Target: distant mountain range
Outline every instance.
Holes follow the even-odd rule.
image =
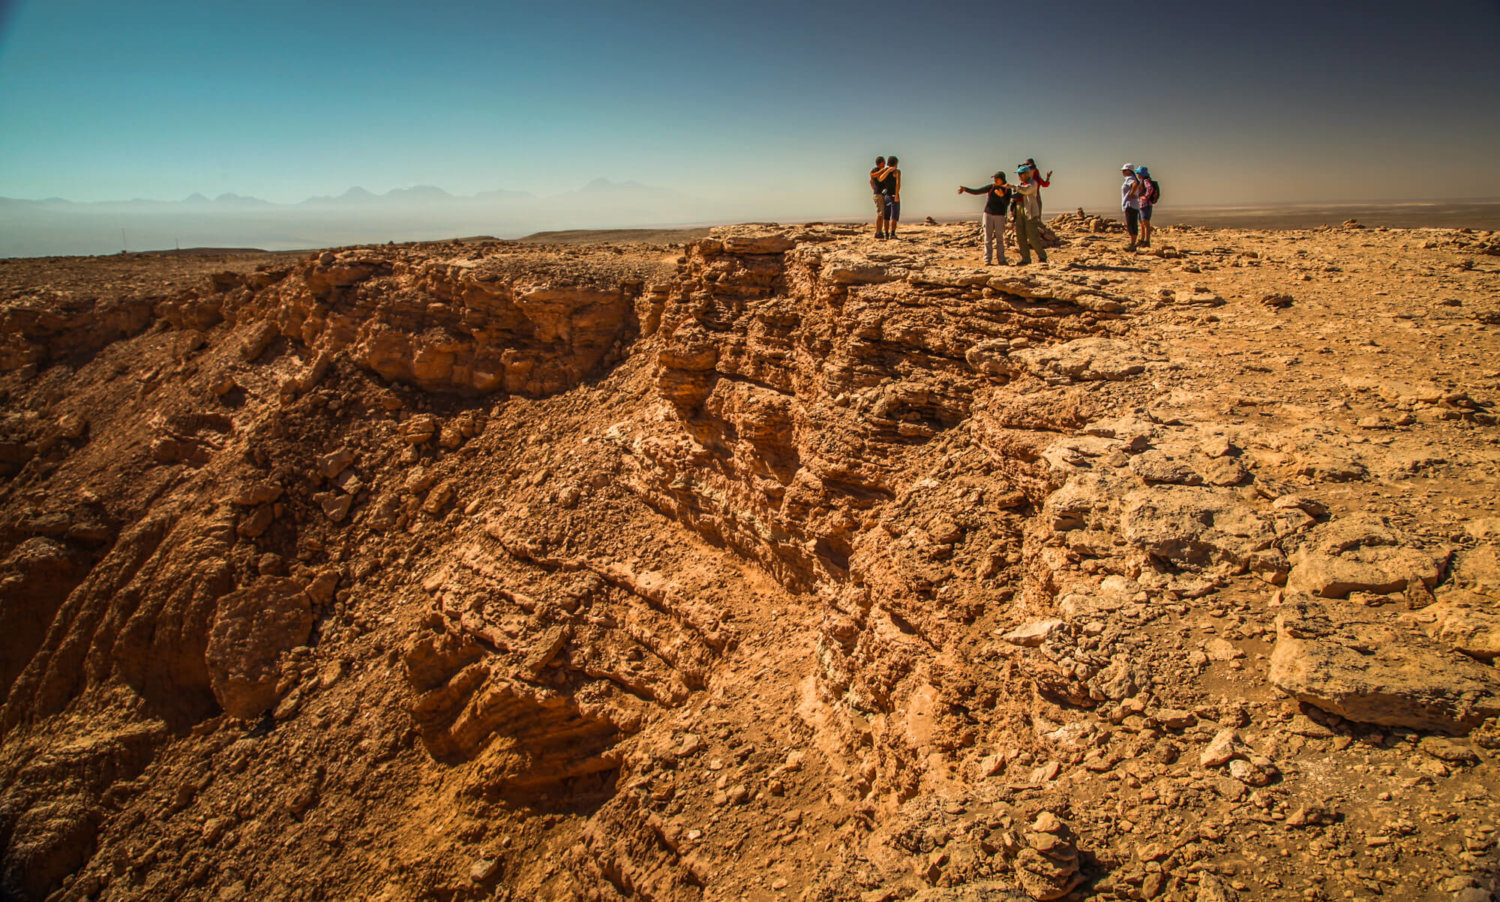
[[[28,199],[0,197],[0,204],[96,206],[103,205],[174,205],[204,207],[252,208],[342,204],[350,205],[460,202],[532,199],[539,197],[531,192],[503,189],[483,191],[470,195],[456,195],[431,184],[392,189],[382,194],[376,194],[360,186],[352,186],[338,196],[322,195],[310,197],[296,203],[282,204],[255,197],[226,192],[213,198],[197,192],[177,201],[136,198],[128,200],[93,201],[73,201],[63,198]],[[643,197],[688,197],[673,190],[648,186],[636,181],[617,182],[601,177],[592,180],[576,191],[550,196],[555,197],[607,194],[630,194]]]
[[[545,196],[505,188],[458,196],[431,184],[397,188],[378,195],[357,185],[336,196],[316,196],[290,205],[227,192],[211,199],[199,192],[177,201],[149,200],[77,202],[55,197],[38,200],[0,198],[0,256],[82,255],[201,246],[251,246],[277,250],[443,238],[472,234],[518,236],[542,230],[693,225],[733,218],[738,211],[679,191],[598,177],[575,191]]]

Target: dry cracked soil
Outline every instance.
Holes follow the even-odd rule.
[[[153,255],[0,261],[0,894],[14,900],[1053,900],[1490,900],[1497,883],[1500,735],[1500,241],[1490,232],[1339,227],[1285,232],[1161,228],[1152,250],[1128,254],[1117,223],[1072,213],[1058,218],[1048,264],[983,268],[974,224],[914,226],[897,242],[846,225],[735,226],[674,244],[452,242],[279,255]]]

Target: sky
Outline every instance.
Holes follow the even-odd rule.
[[[555,0],[547,3],[282,0],[0,0],[0,197],[96,201],[237,193],[286,204],[359,186],[377,192],[426,183],[460,195],[505,188],[543,195],[573,191],[598,176],[673,189],[731,210],[784,219],[864,215],[867,171],[876,153],[901,156],[904,216],[977,209],[980,200],[955,195],[1030,156],[1055,173],[1048,209],[1117,207],[1120,162],[1148,163],[1162,184],[1164,205],[1500,198],[1500,1],[1405,2],[1312,0],[1219,4],[1190,0],[911,3],[765,0],[752,4]]]

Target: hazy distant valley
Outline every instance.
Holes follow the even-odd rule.
[[[198,193],[180,201],[131,200],[118,202],[77,203],[59,198],[28,200],[0,198],[0,257],[59,255],[91,255],[182,247],[251,247],[274,250],[444,238],[469,235],[515,236],[538,230],[691,224],[725,216],[725,205],[671,190],[600,178],[573,192],[546,196],[502,189],[461,196],[430,186],[397,189],[378,195],[357,186],[336,197],[316,197],[294,204],[279,204],[228,193],[211,200]]]

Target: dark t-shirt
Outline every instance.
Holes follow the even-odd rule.
[[[875,179],[872,172],[872,180],[875,186],[876,193],[891,195],[895,195],[896,177],[897,170],[891,168],[885,178]]]
[[[986,203],[984,212],[993,215],[1006,215],[1011,192],[1009,186],[1001,186],[991,185],[985,188],[973,189],[965,187],[962,189],[965,193],[975,195],[987,195]]]

